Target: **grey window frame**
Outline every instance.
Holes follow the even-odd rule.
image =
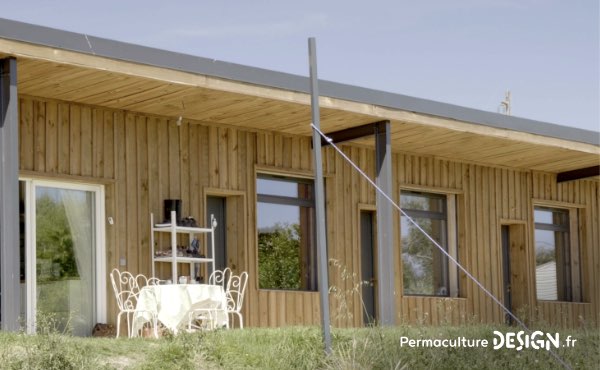
[[[576,209],[559,207],[544,205],[534,205],[534,235],[535,237],[535,230],[540,230],[567,233],[564,238],[565,245],[560,252],[556,251],[556,238],[555,241],[555,253],[561,253],[564,262],[562,279],[565,283],[563,288],[558,286],[558,276],[559,270],[557,265],[556,268],[557,290],[557,300],[546,300],[537,298],[537,289],[536,292],[536,299],[543,301],[556,302],[582,302],[582,290],[581,281],[582,277],[581,264],[574,261],[581,261],[581,249],[580,251],[577,235],[577,227],[573,232],[573,222],[576,226],[578,222],[578,213]],[[535,222],[535,210],[555,212],[564,214],[567,220],[564,224]],[[534,237],[534,268],[538,268],[535,263],[537,252],[537,242]],[[558,258],[555,254],[555,262]]]
[[[295,177],[292,175],[279,175],[268,173],[262,173],[258,172],[256,175],[256,185],[257,203],[266,203],[280,205],[286,205],[302,207],[312,209],[313,214],[312,221],[310,228],[312,236],[306,242],[309,244],[307,252],[309,256],[308,271],[309,276],[306,282],[307,288],[294,289],[280,288],[261,288],[259,289],[274,290],[310,291],[318,291],[317,280],[317,271],[316,260],[317,256],[316,245],[316,221],[314,215],[316,205],[314,195],[314,180],[301,177]],[[310,199],[260,193],[258,189],[258,181],[261,179],[283,181],[298,184],[303,184],[310,185],[312,190]],[[258,252],[257,250],[257,269],[259,269]],[[258,235],[258,227],[257,229],[257,237]],[[257,279],[259,285],[260,283]]]
[[[428,211],[402,208],[405,214],[412,218],[426,218],[445,221],[445,229],[442,237],[441,244],[449,255],[458,260],[458,243],[456,229],[457,224],[456,203],[456,194],[439,193],[427,190],[401,189],[400,196],[412,194],[442,200],[442,211]],[[445,277],[446,287],[446,294],[406,294],[403,287],[403,295],[408,296],[438,297],[443,298],[454,298],[459,296],[459,287],[458,270],[457,266],[451,267],[452,263],[448,257],[442,254],[445,262],[442,266],[443,269],[442,273]],[[402,257],[402,244],[400,254]],[[453,212],[449,212],[450,207]],[[402,198],[399,202],[402,203]],[[401,263],[403,267],[403,261]]]

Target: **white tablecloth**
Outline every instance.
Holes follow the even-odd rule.
[[[133,331],[136,336],[144,324],[151,321],[151,313],[157,314],[158,320],[167,328],[176,333],[180,330],[187,327],[190,311],[195,309],[206,308],[210,309],[226,307],[226,297],[222,286],[218,285],[198,284],[171,284],[167,285],[154,285],[144,287],[140,292],[135,312],[133,318]],[[215,319],[217,327],[225,326],[227,324],[228,316],[224,311],[218,311]]]

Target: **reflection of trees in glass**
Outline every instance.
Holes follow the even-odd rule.
[[[448,283],[448,259],[429,238],[428,235],[439,243],[443,248],[447,248],[446,241],[446,197],[441,195],[411,192],[402,192],[401,197],[401,206],[407,214],[416,224],[411,223],[406,216],[402,216],[401,221],[403,274],[404,294],[410,294],[447,296],[449,288]]]
[[[433,248],[435,248],[423,233],[415,226],[406,219],[404,227],[402,229],[402,248],[403,276],[404,290],[405,294],[420,294],[433,295],[434,293],[433,259]],[[432,236],[432,224],[430,219],[418,218],[412,218],[425,232]]]
[[[73,246],[73,240],[65,210],[63,205],[45,193],[36,199],[36,229],[37,249],[36,254],[38,262],[38,282],[45,281],[53,281],[79,277],[75,257]]]
[[[300,225],[296,223],[294,224],[288,224],[276,223],[273,228],[259,230],[258,239],[259,288],[264,289],[301,289],[300,258]]]
[[[548,262],[555,261],[556,258],[555,253],[555,249],[554,245],[544,242],[537,241],[536,246],[536,266],[544,264]]]

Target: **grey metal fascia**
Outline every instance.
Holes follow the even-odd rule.
[[[0,18],[0,38],[25,42],[109,58],[215,77],[252,84],[305,93],[310,94],[308,77],[227,62],[102,38]],[[501,129],[511,130],[600,146],[600,132],[587,130],[480,110],[441,102],[328,81],[319,80],[320,95],[328,97],[440,117]]]
[[[511,130],[573,141],[600,146],[600,132],[565,126],[551,123],[486,111],[425,99],[360,87],[324,81],[321,84],[321,95],[359,102],[435,116],[502,129]]]
[[[254,84],[309,93],[309,81],[307,77],[253,67],[175,52],[92,36],[0,18],[0,38],[8,39],[104,57],[176,70]]]

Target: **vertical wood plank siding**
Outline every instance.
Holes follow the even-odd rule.
[[[228,203],[228,239],[228,264],[238,271],[248,271],[250,276],[243,315],[248,326],[314,325],[320,322],[319,298],[316,292],[258,290],[255,167],[304,174],[312,170],[310,138],[286,136],[270,132],[246,131],[204,123],[184,121],[180,126],[172,119],[23,96],[20,100],[20,170],[42,176],[70,179],[80,177],[86,181],[106,183],[106,215],[114,218],[114,225],[107,225],[107,269],[117,267],[122,257],[127,262],[124,268],[136,273],[150,274],[149,212],[162,217],[162,200],[168,198],[183,199],[183,213],[204,222],[206,190],[235,192],[237,201]],[[527,261],[521,261],[527,286],[525,313],[553,324],[567,326],[599,322],[600,274],[600,187],[598,181],[586,180],[557,184],[554,174],[482,166],[396,152],[393,159],[394,200],[398,200],[401,187],[456,193],[458,252],[460,261],[484,286],[501,299],[503,294],[501,237],[500,232],[503,222],[524,224]],[[360,271],[360,210],[375,206],[375,191],[338,155],[329,147],[324,152],[324,161],[330,280],[332,322],[337,326],[362,326],[362,313]],[[579,204],[579,233],[582,267],[583,303],[537,302],[535,296],[533,221],[533,200]],[[469,321],[502,322],[504,314],[465,274],[459,273],[460,296],[456,298],[417,297],[403,296],[399,235],[396,229],[395,240],[397,322],[433,324],[459,324]],[[343,151],[374,179],[374,152],[367,148],[344,145]],[[109,321],[115,320],[115,301],[109,291]],[[160,266],[157,273],[164,274],[169,266]],[[397,212],[393,224],[400,225]]]

